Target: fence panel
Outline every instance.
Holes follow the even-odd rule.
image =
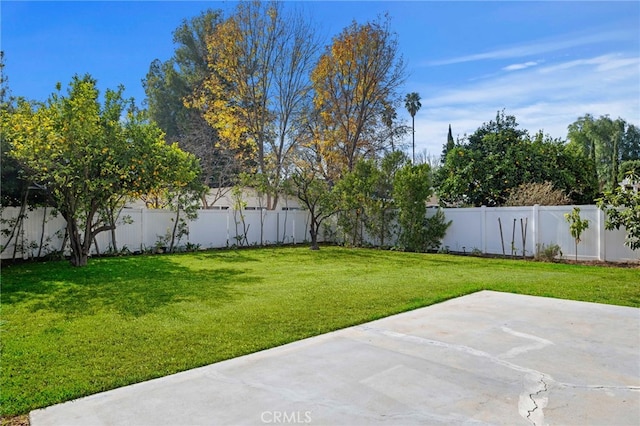
[[[574,238],[570,235],[570,225],[565,218],[564,214],[572,212],[573,206],[560,206],[548,207],[540,207],[539,220],[539,243],[547,246],[555,244],[560,246],[565,258],[575,258],[576,252],[576,247]],[[583,231],[580,242],[577,247],[578,251],[578,258],[585,260],[595,260],[599,259],[600,220],[599,218],[600,210],[595,206],[580,206],[580,217],[589,221],[589,228]]]
[[[518,255],[522,255],[523,245],[523,234],[526,230],[525,253],[533,256],[538,245],[559,244],[565,258],[575,257],[575,243],[569,232],[569,225],[563,215],[572,211],[573,206],[534,206],[529,207],[471,208],[444,208],[445,218],[453,222],[441,244],[454,252],[470,252],[476,249],[489,254],[503,254],[511,254],[513,250]],[[292,243],[301,243],[310,239],[308,232],[309,224],[308,212],[299,210],[279,211],[257,211],[243,211],[248,231],[246,245],[257,245],[261,243],[261,231],[263,244]],[[117,248],[139,251],[169,244],[162,242],[174,227],[175,212],[159,210],[135,209],[124,209],[116,231]],[[640,257],[640,251],[633,251],[624,245],[625,230],[605,231],[605,214],[595,206],[581,206],[581,217],[590,221],[578,247],[578,258],[584,260],[635,261]],[[64,218],[51,215],[52,209],[47,209],[47,217],[44,223],[44,238],[42,232],[43,227],[44,207],[27,212],[27,218],[19,235],[11,241],[2,253],[2,259],[12,258],[15,250],[17,258],[37,257],[41,239],[44,243],[39,255],[45,255],[61,248],[65,226]],[[236,236],[244,234],[239,211],[200,210],[197,219],[188,223],[189,233],[177,245],[198,244],[203,248],[214,248],[239,245]],[[96,241],[100,252],[107,251],[112,244],[110,231],[97,235]],[[2,210],[3,230],[8,228],[7,220],[17,217],[20,208],[8,207]],[[0,243],[7,246],[8,236],[3,232],[0,238]],[[428,215],[434,214],[436,210],[430,209]],[[325,233],[321,232],[319,236],[321,240]],[[91,253],[97,253],[93,245]]]
[[[603,258],[608,260],[619,261],[637,261],[640,257],[640,250],[633,251],[629,247],[624,245],[626,235],[626,231],[622,227],[620,230],[604,231],[603,244]]]
[[[17,228],[12,236],[11,233],[12,223],[16,220],[21,212],[19,207],[7,207],[2,210],[2,232],[0,236],[0,244],[3,249],[1,257],[3,259],[36,257],[39,253],[44,256],[52,252],[60,250],[64,237],[66,223],[60,214],[49,208],[38,208],[31,210],[27,209],[24,213],[26,216],[19,230]]]
[[[444,208],[445,217],[453,222],[443,240],[443,245],[454,251],[467,252],[478,249],[487,254],[503,254],[502,247],[504,243],[504,253],[510,255],[512,251],[522,256],[523,244],[523,235],[526,230],[525,248],[527,256],[533,255],[541,244],[548,246],[555,244],[560,245],[564,258],[571,259],[576,255],[575,241],[569,232],[569,224],[564,217],[564,213],[570,213],[574,206],[525,206],[527,207],[467,208]],[[580,217],[589,221],[589,228],[583,232],[577,251],[578,259],[589,260],[630,261],[638,260],[640,253],[624,246],[625,230],[609,231],[605,230],[605,215],[596,205],[580,206]],[[502,226],[502,235],[500,231],[500,222]]]
[[[532,209],[527,207],[507,207],[503,208],[486,208],[485,253],[503,254],[503,246],[505,255],[533,255],[535,245],[532,230],[534,224],[532,219],[533,213]]]
[[[442,242],[443,246],[448,248],[453,251],[461,252],[465,251],[470,252],[475,248],[483,251],[483,225],[482,221],[481,208],[466,208],[462,209],[444,209],[446,220],[452,222]]]

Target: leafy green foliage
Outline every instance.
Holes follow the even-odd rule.
[[[161,131],[153,124],[148,122],[143,112],[136,110],[133,100],[125,100],[122,95],[125,88],[120,87],[117,91],[107,90],[104,95],[104,104],[100,105],[96,81],[87,75],[83,77],[74,76],[66,96],[58,89],[45,104],[33,104],[20,100],[15,110],[3,112],[2,131],[12,147],[11,155],[24,168],[27,179],[45,189],[50,203],[65,217],[72,254],[71,262],[76,266],[86,265],[93,239],[98,233],[112,229],[115,221],[105,213],[113,210],[114,201],[127,196],[134,196],[168,186],[185,187],[199,174],[196,160],[174,146],[165,145]]]
[[[223,251],[161,256],[141,256],[95,259],[86,268],[74,269],[64,262],[34,263],[2,267],[1,305],[3,325],[0,378],[0,416],[26,413],[33,409],[220,361],[424,306],[483,289],[639,307],[638,269],[614,268],[429,254],[416,254],[387,251],[326,247],[320,251],[292,248]]]
[[[356,163],[354,170],[347,173],[336,185],[335,190],[339,204],[339,210],[337,223],[344,236],[345,243],[355,247],[365,244],[364,230],[368,233],[368,237],[377,240],[378,246],[383,247],[390,244],[393,234],[393,223],[397,215],[393,192],[394,184],[397,171],[407,164],[408,160],[405,154],[399,151],[395,151],[388,154],[379,161],[371,160],[361,160]]]
[[[589,160],[596,178],[601,189],[611,190],[617,186],[620,162],[630,160],[640,160],[640,129],[620,118],[613,120],[607,115],[595,119],[591,114],[587,114],[568,126],[568,137],[571,146],[581,151]]]
[[[294,190],[299,200],[302,202],[309,212],[310,217],[309,232],[311,239],[311,250],[319,250],[318,237],[320,227],[325,220],[337,212],[338,207],[336,191],[331,188],[328,182],[313,169],[307,168],[300,168],[293,173],[292,179]]]
[[[589,221],[581,218],[580,213],[580,208],[574,207],[571,213],[565,213],[564,216],[566,220],[569,224],[569,230],[571,235],[575,241],[575,258],[577,262],[577,251],[578,245],[581,241],[581,236],[584,230],[589,229]]]
[[[44,203],[44,197],[42,192],[37,190],[30,190],[32,182],[25,178],[24,172],[20,164],[11,156],[12,146],[5,131],[0,131],[0,208],[7,206],[22,206],[24,210],[26,203],[31,206],[40,205]],[[8,78],[5,72],[4,52],[0,50],[0,119],[4,121],[8,119],[9,115],[15,112],[18,100],[12,96],[8,82]],[[1,123],[1,129],[5,128],[6,123]]]
[[[543,244],[538,244],[536,248],[536,252],[534,258],[537,260],[548,262],[554,262],[558,257],[563,255],[561,248],[558,244],[553,244],[547,245]]]
[[[622,162],[619,169],[618,182],[622,182],[625,178],[630,177],[633,175],[640,176],[640,159],[636,160],[629,160]]]
[[[444,144],[442,153],[441,158],[441,163],[445,163],[447,155],[455,146],[455,142],[452,133],[451,125],[449,125],[448,132],[447,140],[446,144]]]
[[[337,222],[345,237],[345,242],[352,246],[361,246],[364,240],[363,232],[365,223],[368,223],[367,213],[376,185],[379,179],[379,172],[374,160],[360,160],[355,165],[353,171],[346,173],[342,179],[337,183],[335,189],[339,197],[339,202],[340,210]]]
[[[626,231],[625,245],[634,250],[640,249],[640,191],[634,190],[630,188],[624,188],[618,185],[613,191],[605,191],[603,197],[598,200],[598,206],[605,212],[607,217],[605,227],[610,230],[624,227]],[[629,174],[631,184],[640,182],[640,175]]]
[[[444,222],[444,214],[440,211],[433,217],[427,219],[426,203],[433,192],[430,179],[430,168],[428,164],[413,165],[409,164],[405,166],[396,173],[393,192],[395,204],[398,209],[398,220],[400,227],[399,246],[407,251],[423,252],[438,248],[450,223]]]
[[[597,187],[591,167],[583,154],[555,140],[551,140],[540,133],[531,138],[526,131],[519,130],[514,116],[507,116],[502,112],[497,115],[496,120],[486,123],[468,138],[467,142],[455,147],[447,153],[445,162],[438,174],[439,194],[442,200],[451,204],[482,206],[503,206],[512,191],[520,185],[527,183],[537,183],[552,182],[553,186],[569,195],[575,204],[590,203],[595,196]]]
[[[182,149],[195,155],[200,161],[202,170],[201,181],[204,185],[218,188],[234,185],[243,166],[249,166],[237,160],[238,153],[221,145],[218,133],[202,116],[199,109],[187,106],[185,100],[199,90],[210,71],[208,64],[207,38],[213,35],[216,27],[221,21],[221,12],[208,9],[199,15],[188,20],[183,20],[173,34],[173,40],[176,46],[173,57],[163,62],[157,59],[152,62],[146,77],[143,81],[150,118],[154,120],[165,133],[165,140],[169,143],[177,142]],[[207,207],[207,197],[201,197],[203,208]]]
[[[371,236],[377,238],[379,247],[384,247],[388,244],[391,244],[391,240],[394,234],[393,224],[397,216],[393,192],[397,172],[407,164],[408,160],[407,156],[403,152],[395,151],[385,156],[380,162],[373,193],[371,198],[367,200],[366,209],[369,220],[365,224],[367,230]]]

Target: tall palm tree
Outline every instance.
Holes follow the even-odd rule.
[[[405,106],[407,110],[410,114],[412,118],[412,162],[415,163],[415,115],[421,107],[420,99],[420,95],[416,92],[412,92],[407,94],[405,98]]]

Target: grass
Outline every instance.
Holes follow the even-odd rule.
[[[3,267],[1,301],[0,415],[13,416],[59,402],[219,361],[423,306],[483,289],[640,307],[640,268],[619,268],[365,250],[326,247],[317,253],[301,247],[206,252],[193,254],[92,259],[87,267],[74,269],[65,262],[31,263]]]

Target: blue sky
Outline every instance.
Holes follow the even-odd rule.
[[[619,117],[640,126],[640,2],[575,2],[571,1],[537,2],[378,1],[374,2],[310,1],[306,2],[287,2],[287,6],[302,7],[312,18],[327,42],[353,20],[364,23],[388,11],[409,71],[402,93],[419,92],[423,105],[416,117],[416,150],[439,155],[451,123],[454,137],[472,132],[502,109],[516,117],[521,126],[533,133],[541,129],[554,137],[565,138],[567,125],[586,113]],[[74,74],[91,73],[97,80],[101,90],[124,84],[127,94],[141,103],[145,96],[141,83],[153,59],[167,60],[173,53],[172,32],[183,19],[195,16],[207,8],[232,11],[234,2],[123,1],[117,2],[19,2],[3,0],[0,4],[1,24],[1,49],[5,51],[6,72],[13,95],[44,101],[60,81],[65,86]],[[399,114],[409,122],[409,115],[402,109]]]

